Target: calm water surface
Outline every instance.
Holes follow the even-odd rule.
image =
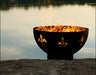
[[[29,9],[25,10],[25,9],[21,7],[19,8],[15,7],[8,10],[1,10],[1,58],[2,60],[15,59],[47,59],[47,54],[40,49],[37,45],[34,39],[33,32],[33,27],[43,25],[55,25],[56,23],[66,25],[77,25],[89,28],[89,34],[87,42],[85,44],[81,50],[74,55],[74,58],[78,59],[81,58],[95,58],[95,7],[90,6],[86,5],[63,5],[59,7],[50,6],[46,7],[39,8],[35,7],[30,7]]]

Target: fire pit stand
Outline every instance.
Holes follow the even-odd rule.
[[[60,52],[60,54],[51,54],[53,53],[47,55],[47,59],[51,59],[60,60],[73,60],[73,55],[69,54],[71,55],[66,54],[62,54],[62,56]]]

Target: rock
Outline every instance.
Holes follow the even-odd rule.
[[[35,59],[22,59],[18,60],[10,60],[0,61],[0,75],[95,75],[96,67],[95,61],[96,59],[82,59],[66,60],[43,60],[37,59],[39,60]]]

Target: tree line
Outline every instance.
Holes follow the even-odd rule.
[[[95,6],[92,4],[91,3],[96,3],[96,0],[0,0],[0,10],[7,10],[14,7],[24,7],[22,8],[28,9],[30,7],[36,7],[40,8],[46,6],[44,7],[49,7],[47,6],[51,5],[55,7],[57,6],[58,7],[64,5],[73,5],[78,4],[79,5],[83,5],[87,3],[92,6]],[[96,5],[96,4],[95,4],[95,5]]]

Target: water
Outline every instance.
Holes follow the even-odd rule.
[[[47,59],[47,54],[40,49],[37,45],[34,39],[33,32],[33,27],[43,25],[55,25],[56,23],[60,24],[69,25],[76,25],[85,27],[89,28],[89,35],[86,43],[81,50],[74,55],[74,58],[78,59],[83,58],[95,58],[95,5],[90,4],[86,4],[87,2],[78,3],[78,0],[77,1],[77,3],[69,3],[71,2],[64,4],[64,3],[59,1],[59,3],[57,2],[57,4],[53,2],[53,4],[52,6],[52,2],[49,1],[51,0],[48,0],[49,2],[50,3],[46,2],[44,4],[44,1],[45,0],[41,0],[43,3],[40,2],[39,4],[37,3],[36,5],[36,2],[28,3],[28,1],[24,3],[25,2],[21,3],[17,0],[17,4],[16,5],[16,0],[8,0],[12,2],[8,2],[4,4],[4,3],[5,2],[1,3],[2,7],[0,7],[1,15],[1,58],[2,60],[17,59]],[[39,0],[37,1],[39,2],[40,0]],[[9,4],[11,5],[8,5]],[[49,4],[51,5],[48,5]]]

